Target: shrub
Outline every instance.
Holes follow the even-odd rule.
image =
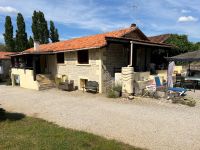
[[[109,98],[117,98],[121,96],[122,86],[120,85],[116,85],[114,86],[108,91],[107,96]]]
[[[190,107],[194,107],[196,105],[196,101],[192,98],[190,97],[186,97],[184,98],[176,98],[172,99],[173,104],[174,103],[177,103],[190,106]]]
[[[114,85],[112,89],[114,91],[121,92],[122,90],[122,86],[118,84],[119,85]]]
[[[181,102],[181,104],[191,106],[189,107],[194,107],[196,105],[196,101],[195,100],[190,98],[191,99],[186,99]]]
[[[110,89],[107,94],[107,97],[110,98],[117,98],[117,96],[115,92],[116,91],[114,91],[111,89]]]

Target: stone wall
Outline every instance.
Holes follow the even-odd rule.
[[[0,74],[0,79],[3,80],[10,78],[9,77],[11,66],[11,61],[8,59],[4,59],[2,60],[0,60],[1,61],[0,64],[2,67],[3,65],[3,74]]]
[[[100,74],[100,66],[99,68],[100,60],[100,49],[91,49],[93,50],[89,50],[89,64],[78,64],[77,55],[77,51],[73,52],[67,52],[63,55],[65,55],[65,63],[63,64],[57,64],[57,75],[66,75],[68,78],[68,80],[73,80],[76,87],[77,85],[80,90],[80,80],[82,79],[86,79],[89,81],[97,81],[99,84]]]
[[[39,86],[37,81],[34,81],[34,77],[33,70],[25,69],[13,68],[12,67],[11,72],[12,86],[15,86],[15,77],[18,76],[20,81],[20,87],[26,88],[29,89],[39,90]]]
[[[111,87],[114,82],[114,77],[115,71],[117,71],[121,72],[121,68],[126,66],[130,63],[128,61],[129,53],[128,49],[127,49],[121,44],[110,44],[108,47],[103,49],[103,78],[103,91],[104,93],[108,91]]]

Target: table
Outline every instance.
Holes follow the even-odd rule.
[[[200,77],[185,77],[185,80],[196,81],[200,81]]]
[[[185,76],[185,81],[192,81],[193,83],[192,82],[194,89],[194,93],[195,91],[195,87],[198,86],[198,82],[200,82],[200,77],[196,77],[192,76],[191,77],[187,76],[186,78]],[[183,83],[186,84],[187,84],[187,82]]]

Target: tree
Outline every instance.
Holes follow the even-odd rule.
[[[38,14],[35,10],[33,13],[32,20],[32,31],[34,40],[39,41],[39,36],[38,23]]]
[[[43,12],[39,11],[40,12],[34,11],[32,18],[32,29],[34,41],[35,40],[40,42],[40,44],[44,44],[49,43],[49,32],[47,22],[45,19]]]
[[[29,47],[30,48],[34,46],[34,42],[32,37],[30,35],[28,43]]]
[[[199,51],[200,49],[200,42],[197,42],[196,45],[198,48]]]
[[[7,51],[7,47],[4,45],[0,43],[0,51]]]
[[[173,51],[172,50],[170,54],[171,56],[173,55],[177,55],[181,53],[184,53],[189,51],[193,51],[198,49],[198,46],[195,44],[189,41],[187,35],[183,35],[173,34],[165,41],[165,43],[174,45],[175,46],[176,46]]]
[[[25,30],[26,30],[24,19],[21,13],[18,13],[17,18],[17,23],[16,38],[15,51],[16,51],[20,52],[25,50],[27,49],[29,45],[28,46],[27,34]]]
[[[50,38],[53,43],[56,42],[60,41],[59,40],[58,30],[56,29],[53,21],[50,21]]]
[[[6,16],[5,23],[5,33],[2,35],[4,35],[4,39],[7,49],[7,51],[14,51],[15,47],[15,43],[13,37],[13,27],[12,23],[11,18],[10,16]]]

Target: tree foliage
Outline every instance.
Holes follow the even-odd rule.
[[[30,35],[28,43],[29,44],[29,48],[33,47],[34,45],[34,41],[32,37]]]
[[[60,41],[59,40],[58,30],[56,29],[53,21],[50,21],[50,38],[52,42],[52,43]]]
[[[199,51],[200,49],[200,42],[197,42],[196,45],[198,48]]]
[[[0,51],[7,51],[7,47],[3,44],[0,43]]]
[[[16,51],[20,52],[25,50],[29,47],[28,42],[26,30],[24,19],[21,13],[18,13],[17,18],[17,25],[16,36],[15,41],[16,39],[15,50]]]
[[[47,21],[46,22],[45,17],[43,13],[44,12],[38,11],[40,12],[34,11],[32,18],[32,29],[34,41],[35,40],[40,42],[40,44],[44,44],[49,43],[49,33]]]
[[[171,55],[177,55],[181,53],[185,53],[185,52],[198,50],[198,48],[199,48],[197,44],[193,43],[188,40],[188,36],[187,35],[183,35],[173,34],[165,41],[165,43],[174,45],[175,46],[173,50],[172,52],[171,50]]]
[[[7,49],[7,51],[14,51],[15,47],[15,44],[13,36],[13,27],[12,23],[11,18],[10,16],[6,16],[5,23],[5,33],[2,35],[4,35],[4,39]]]

